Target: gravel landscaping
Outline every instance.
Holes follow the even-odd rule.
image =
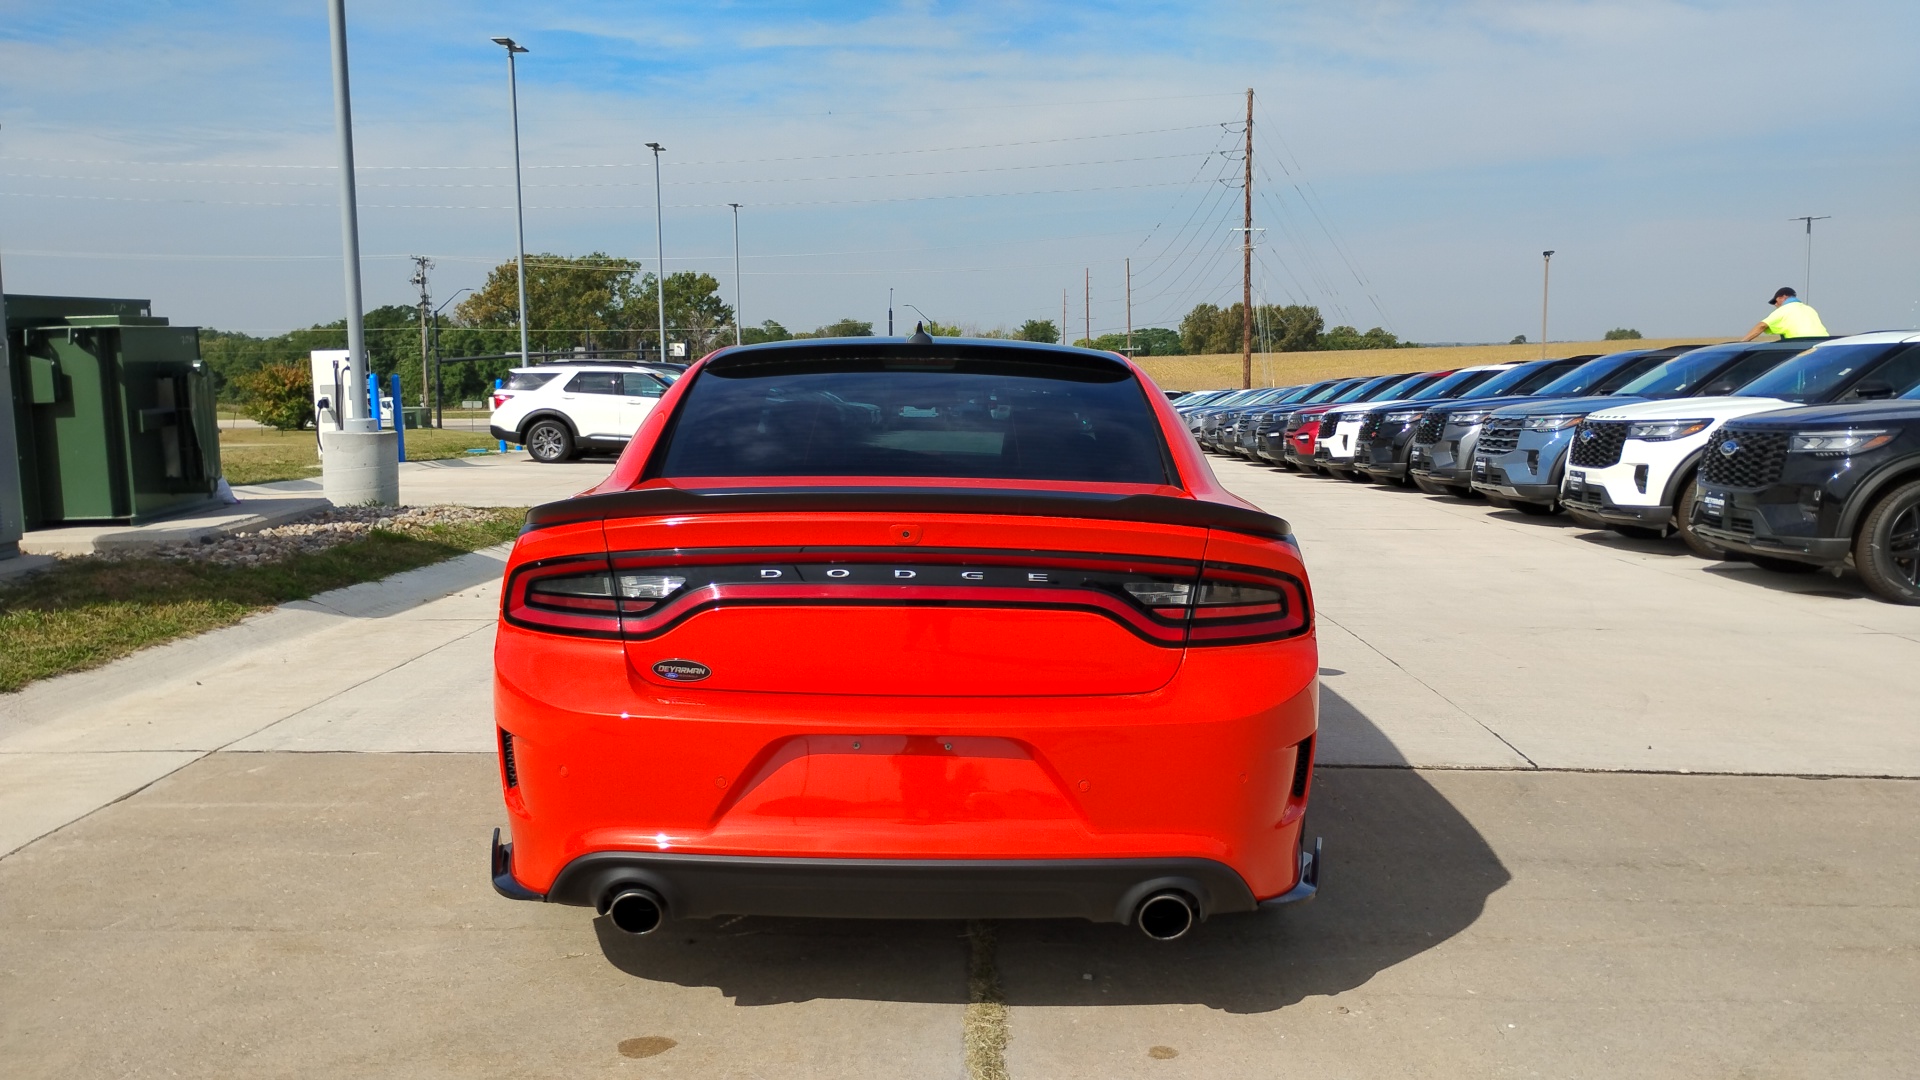
[[[296,554],[311,554],[363,538],[376,529],[408,535],[421,535],[433,526],[470,525],[492,521],[500,515],[495,510],[454,505],[398,508],[386,507],[347,507],[320,511],[296,521],[248,533],[227,536],[198,543],[79,557],[121,561],[140,558],[156,558],[228,566],[247,566],[278,562]]]

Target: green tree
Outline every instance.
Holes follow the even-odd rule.
[[[1508,344],[1515,345],[1526,344],[1528,339],[1525,334],[1520,334],[1511,339]]]
[[[1256,351],[1295,352],[1320,348],[1319,339],[1324,323],[1318,308],[1306,305],[1257,305],[1254,310],[1253,340]],[[1181,348],[1188,354],[1240,353],[1242,345],[1242,305],[1236,304],[1224,308],[1202,302],[1194,307],[1182,321],[1180,329]]]
[[[743,328],[742,336],[744,344],[754,344],[791,339],[795,336],[775,320],[767,319],[760,326]]]
[[[1415,347],[1415,343],[1400,341],[1394,334],[1379,327],[1371,328],[1364,333],[1351,326],[1341,325],[1327,331],[1319,340],[1318,348],[1325,350],[1336,350],[1340,351]]]
[[[1181,354],[1181,338],[1177,331],[1161,327],[1138,328],[1134,332],[1135,356],[1160,356]]]
[[[1053,343],[1060,341],[1061,337],[1059,329],[1053,321],[1028,319],[1024,322],[1014,335],[1020,340]]]
[[[1642,340],[1642,335],[1637,329],[1623,328],[1617,328],[1605,332],[1604,340],[1612,341],[1617,340]]]
[[[809,333],[794,335],[798,337],[820,338],[837,337],[858,337],[873,336],[873,323],[869,321],[862,321],[850,318],[844,318],[822,326]]]

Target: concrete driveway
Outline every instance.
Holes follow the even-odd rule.
[[[1846,582],[1700,563],[1667,545],[1623,541],[1467,504],[1221,463],[1223,480],[1294,522],[1315,577],[1326,688],[1322,766],[1309,825],[1327,838],[1328,874],[1316,903],[1270,916],[1223,918],[1169,947],[1122,928],[1069,923],[974,925],[740,919],[682,923],[646,939],[628,939],[576,910],[502,901],[485,883],[485,837],[500,820],[486,687],[498,552],[286,607],[223,631],[0,699],[0,1054],[9,1075],[896,1077],[994,1075],[1001,1039],[1006,1076],[1902,1076],[1920,1073],[1911,1027],[1920,1001],[1920,850],[1910,840],[1919,809],[1920,611],[1878,604]],[[456,502],[560,481],[495,465],[442,471]]]

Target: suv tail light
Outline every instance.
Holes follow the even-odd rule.
[[[1275,640],[1305,634],[1311,626],[1311,602],[1301,581],[1278,571],[1219,564],[1141,563],[1127,566],[1070,558],[1038,564],[1011,553],[986,553],[944,562],[917,562],[911,567],[877,562],[871,553],[815,554],[802,566],[787,552],[772,555],[773,566],[751,561],[666,563],[659,555],[592,556],[544,560],[515,569],[504,592],[503,612],[508,622],[533,630],[576,636],[642,640],[655,637],[707,607],[791,603],[935,604],[1073,609],[1099,613],[1155,644],[1170,647],[1223,645]]]
[[[492,395],[492,408],[496,410],[502,407],[514,395],[499,391],[495,391]]]

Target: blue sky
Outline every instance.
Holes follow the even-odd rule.
[[[408,254],[434,255],[436,298],[476,284],[513,246],[502,33],[531,47],[519,67],[530,250],[654,258],[653,175],[644,142],[664,142],[667,268],[712,271],[733,298],[729,201],[741,209],[745,317],[806,329],[845,315],[885,323],[887,290],[938,320],[986,328],[1060,316],[1062,291],[1077,336],[1089,270],[1095,333],[1125,325],[1124,264],[1132,259],[1134,325],[1173,325],[1193,303],[1239,298],[1238,191],[1228,187],[1245,87],[1256,89],[1256,290],[1271,301],[1319,303],[1331,322],[1386,326],[1416,341],[1484,341],[1539,333],[1540,250],[1554,248],[1552,338],[1591,338],[1616,325],[1655,335],[1737,335],[1758,318],[1775,286],[1804,284],[1804,233],[1788,217],[1817,213],[1812,298],[1836,330],[1920,326],[1920,75],[1907,53],[1920,34],[1920,7],[1907,3],[1668,2],[1149,4],[358,3],[348,0],[368,303],[410,303]],[[9,291],[149,296],[174,321],[269,333],[339,317],[342,306],[325,7],[321,0],[134,4],[0,0],[0,254]]]

